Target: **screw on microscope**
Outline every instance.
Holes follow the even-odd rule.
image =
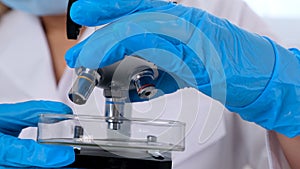
[[[83,136],[84,131],[83,127],[79,126],[75,126],[74,129],[74,138],[82,138]]]
[[[157,137],[153,135],[148,135],[147,138],[147,142],[149,143],[153,142],[157,142]]]
[[[154,159],[159,160],[163,160],[166,158],[158,151],[160,150],[148,150],[147,153],[151,155]],[[147,143],[150,144],[157,143],[157,137],[153,135],[148,135],[147,138]]]

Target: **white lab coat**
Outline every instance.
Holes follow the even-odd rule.
[[[274,135],[255,125],[241,120],[236,114],[229,112],[221,105],[193,89],[185,89],[172,94],[157,99],[147,103],[138,103],[133,106],[134,117],[157,117],[165,119],[179,120],[187,123],[186,148],[184,152],[177,152],[173,153],[174,169],[241,169],[247,166],[257,169],[264,169],[268,168],[277,169],[287,169],[288,167]],[[0,93],[0,102],[4,103],[11,102],[17,102],[35,99],[53,100],[62,101],[70,105],[77,114],[94,114],[103,113],[103,108],[104,100],[101,94],[101,90],[96,90],[86,106],[75,106],[68,102],[66,95],[71,84],[74,74],[73,70],[67,69],[58,85],[56,84],[52,67],[50,53],[47,45],[47,41],[38,19],[34,16],[16,11],[11,11],[0,20],[0,80],[1,84]],[[245,3],[239,0],[206,0],[183,0],[178,2],[187,5],[201,8],[218,16],[226,18],[232,22],[251,31],[256,32],[260,34],[272,36],[267,28],[264,24],[248,7]],[[22,134],[23,137],[28,137],[28,131]]]

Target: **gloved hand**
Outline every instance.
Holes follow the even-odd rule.
[[[235,26],[226,20],[215,17],[202,10],[156,0],[109,0],[104,2],[96,0],[79,0],[71,7],[71,18],[79,24],[90,26],[101,25],[109,22],[113,22],[97,31],[86,40],[70,49],[66,55],[67,64],[71,67],[77,67],[82,66],[90,68],[101,68],[120,60],[129,55],[137,55],[156,64],[164,71],[168,72],[175,81],[169,82],[161,77],[158,81],[158,87],[164,89],[173,88],[166,93],[176,90],[173,86],[184,87],[193,87],[224,104],[228,109],[241,115],[243,119],[256,123],[270,130],[275,130],[290,137],[300,135],[300,79],[298,75],[300,71],[299,51],[295,49],[291,50],[286,50],[269,39],[243,30]]]
[[[59,167],[67,165],[73,162],[75,157],[73,148],[65,146],[43,145],[37,143],[33,140],[25,139],[21,139],[17,138],[22,129],[28,127],[35,127],[37,126],[39,114],[53,113],[68,114],[72,113],[71,109],[62,103],[46,101],[30,101],[14,104],[0,104],[0,166],[19,167],[29,167],[33,166],[40,167]]]

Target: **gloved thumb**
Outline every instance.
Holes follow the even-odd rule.
[[[72,110],[66,105],[62,103],[58,102],[48,101],[26,101],[28,102],[24,102],[13,104],[1,104],[0,107],[0,132],[10,135],[14,136],[18,136],[19,132],[24,128],[29,127],[36,127],[38,123],[40,113],[41,114],[47,114],[51,113],[60,114],[71,114]]]
[[[75,158],[75,154],[73,148],[67,146],[45,145],[39,144],[32,140],[24,139],[24,140],[11,136],[0,133],[0,165],[18,167],[28,167],[32,166],[41,167],[60,167],[65,166],[74,162]]]

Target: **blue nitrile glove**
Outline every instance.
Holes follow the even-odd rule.
[[[267,129],[276,131],[291,137],[300,135],[300,80],[299,76],[300,70],[299,51],[295,49],[291,50],[286,50],[268,38],[247,32],[235,26],[226,20],[215,17],[202,10],[156,0],[109,0],[105,1],[91,0],[78,0],[71,9],[71,16],[74,21],[80,24],[89,26],[100,25],[112,21],[114,22],[97,31],[86,40],[70,49],[66,55],[66,61],[70,67],[77,67],[82,66],[90,68],[103,67],[122,59],[126,55],[138,55],[143,58],[154,63],[174,77],[177,81],[179,79],[178,87],[193,87],[223,103],[228,109],[241,115],[243,119],[256,123]],[[177,85],[165,80],[163,75],[158,81],[157,87],[163,89],[172,88]],[[169,89],[166,93],[173,91]]]
[[[45,145],[39,144],[33,140],[27,139],[21,139],[17,138],[22,129],[28,127],[36,127],[38,123],[39,115],[42,114],[53,113],[68,114],[73,113],[71,109],[62,103],[46,101],[30,101],[14,104],[0,104],[0,166],[17,167],[59,167],[67,165],[73,162],[75,157],[74,151],[72,147],[64,146]]]

